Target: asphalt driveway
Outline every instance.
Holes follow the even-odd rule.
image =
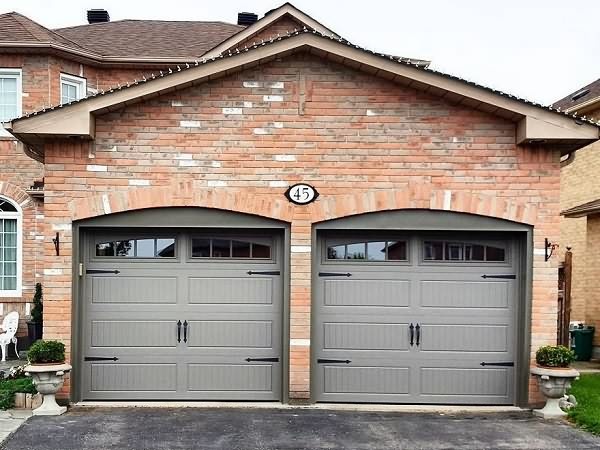
[[[154,408],[74,408],[65,415],[57,417],[32,417],[0,447],[6,450],[94,450],[233,449],[437,449],[452,448],[477,449],[600,449],[600,440],[561,421],[545,422],[524,412],[480,415],[442,415],[438,414],[353,412],[306,409],[212,409],[183,408],[177,409]]]

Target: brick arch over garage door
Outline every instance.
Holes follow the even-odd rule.
[[[366,191],[345,195],[322,196],[320,200],[306,207],[294,206],[286,201],[281,192],[268,194],[226,189],[193,189],[191,183],[183,183],[167,188],[145,188],[107,193],[88,198],[75,199],[71,204],[72,218],[78,220],[109,214],[147,208],[177,206],[195,206],[221,209],[251,214],[291,222],[295,219],[307,220],[312,223],[359,214],[378,211],[406,209],[425,209],[454,211],[498,218],[529,224],[534,224],[536,213],[535,206],[506,199],[467,192],[435,189],[429,184],[408,184],[405,189],[376,190]]]

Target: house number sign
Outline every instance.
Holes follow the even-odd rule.
[[[312,186],[304,183],[301,183],[290,186],[285,193],[286,198],[291,202],[298,205],[305,205],[310,203],[316,200],[319,195],[318,191]]]

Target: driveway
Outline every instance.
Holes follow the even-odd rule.
[[[435,449],[452,448],[475,449],[595,449],[600,448],[600,440],[563,422],[545,422],[525,412],[479,415],[455,415],[337,411],[308,409],[221,409],[110,408],[74,408],[67,414],[57,417],[32,417],[0,447],[7,450],[97,450],[220,449]]]

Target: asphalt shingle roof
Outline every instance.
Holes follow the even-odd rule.
[[[105,57],[136,58],[164,58],[172,60],[191,60],[198,58],[209,50],[246,27],[222,22],[180,21],[140,20],[121,20],[111,22],[99,23],[56,29],[55,32]]]
[[[559,107],[562,109],[567,109],[572,108],[587,101],[600,96],[600,78],[595,81],[579,89],[553,104],[554,107]]]
[[[78,50],[84,50],[89,51],[76,43],[53,31],[48,29],[26,17],[16,12],[8,12],[10,13],[0,14],[0,42],[42,44],[40,43],[60,45]]]

